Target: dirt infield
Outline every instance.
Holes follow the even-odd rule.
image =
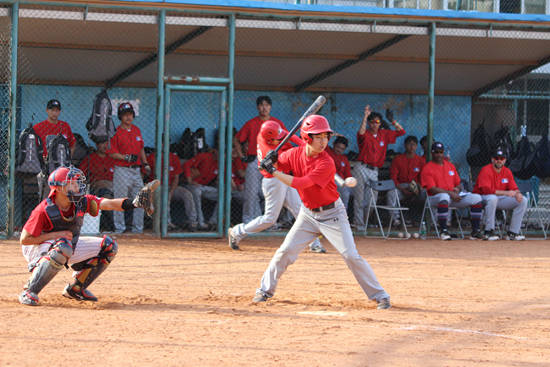
[[[448,366],[547,366],[550,362],[550,241],[498,242],[466,241],[391,241],[357,238],[359,251],[373,267],[381,283],[392,296],[393,309],[381,312],[366,298],[340,256],[327,244],[329,254],[303,253],[284,275],[274,298],[265,304],[253,305],[251,301],[261,276],[281,238],[257,238],[244,241],[240,252],[231,251],[224,240],[160,240],[144,236],[119,238],[119,254],[108,270],[90,288],[100,299],[97,304],[80,303],[63,298],[60,294],[71,273],[63,270],[41,293],[41,307],[20,306],[17,296],[28,276],[25,262],[15,241],[2,241],[3,255],[0,259],[0,366],[67,366],[76,365],[99,366]]]

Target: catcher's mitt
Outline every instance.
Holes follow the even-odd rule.
[[[414,193],[414,195],[418,196],[420,191],[419,186],[416,182],[415,180],[412,180],[409,185],[409,190]]]
[[[149,217],[154,213],[153,198],[153,192],[157,189],[160,184],[159,180],[156,179],[146,184],[144,187],[141,188],[141,189],[133,200],[132,202],[135,208],[143,208]]]

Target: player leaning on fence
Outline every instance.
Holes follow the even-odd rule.
[[[140,129],[132,123],[135,117],[135,112],[133,106],[128,102],[123,102],[118,107],[118,117],[121,122],[110,142],[110,148],[107,153],[115,160],[115,167],[113,177],[113,192],[115,198],[135,196],[143,185],[141,173],[140,171],[142,163],[147,174],[151,174],[151,169],[147,161],[144,149],[144,143]],[[143,233],[143,211],[139,209],[133,212],[132,232],[139,233]],[[124,213],[114,213],[115,232],[120,233],[126,231]]]
[[[159,181],[155,181],[140,190],[133,201],[127,198],[107,199],[86,194],[86,178],[80,169],[72,167],[60,167],[51,173],[48,179],[49,195],[32,212],[24,226],[20,238],[23,255],[27,261],[31,276],[19,298],[21,304],[36,306],[39,301],[38,294],[64,266],[70,265],[74,271],[72,282],[65,287],[63,293],[65,297],[83,301],[97,301],[97,299],[87,288],[107,267],[117,254],[117,242],[109,236],[97,237],[79,237],[85,213],[97,217],[99,210],[112,210],[117,211],[132,210],[137,207],[144,208],[151,214],[153,210],[151,194],[159,185]]]
[[[279,180],[297,190],[303,203],[297,218],[280,248],[276,251],[261,280],[261,284],[254,298],[254,302],[263,302],[273,296],[279,279],[289,265],[293,263],[304,248],[321,233],[342,256],[369,299],[377,300],[379,309],[386,309],[390,307],[390,297],[379,283],[369,264],[363,259],[357,251],[345,208],[339,196],[334,179],[336,170],[333,160],[325,150],[330,137],[333,133],[325,117],[318,115],[310,115],[304,121],[301,127],[301,137],[307,144],[283,152],[278,159],[274,151],[270,152],[260,166]],[[292,176],[282,172],[292,172]],[[277,162],[276,166],[271,162]]]

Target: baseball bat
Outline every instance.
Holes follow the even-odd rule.
[[[326,99],[323,95],[317,96],[317,98],[304,113],[292,129],[279,144],[274,150],[277,153],[300,128],[303,121],[307,116],[314,114],[319,111],[321,107],[326,103]]]

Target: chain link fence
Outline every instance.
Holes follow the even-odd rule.
[[[230,110],[221,96],[229,90],[229,82],[212,83],[224,92],[208,90],[200,78],[230,78],[231,41],[228,15],[167,11],[165,21],[165,84],[193,86],[197,89],[171,91],[168,109],[170,154],[168,191],[169,205],[158,208],[170,233],[219,232],[217,208],[223,212],[219,165],[232,160],[231,209],[229,218],[222,217],[222,226],[234,226],[265,214],[266,197],[257,165],[256,135],[264,118],[276,118],[289,130],[320,93],[328,98],[322,111],[340,137],[330,140],[342,176],[352,175],[364,183],[371,179],[391,179],[393,159],[405,153],[405,138],[417,142],[414,154],[428,156],[421,139],[428,134],[430,36],[427,24],[349,19],[280,18],[262,15],[240,15],[236,18],[234,74],[235,93],[232,104],[234,131],[221,133],[228,126],[221,117]],[[91,193],[112,197],[132,196],[141,184],[156,177],[156,159],[162,146],[162,126],[157,126],[159,11],[25,5],[21,8],[19,26],[19,56],[17,137],[28,125],[35,126],[51,118],[47,102],[55,98],[62,104],[58,119],[67,122],[75,139],[67,137],[74,150],[72,163],[86,171]],[[544,76],[513,77],[513,72],[545,60],[541,48],[548,32],[507,28],[486,30],[446,25],[437,27],[436,40],[433,139],[444,144],[446,157],[454,164],[466,188],[473,189],[480,168],[491,161],[470,162],[467,154],[482,123],[491,139],[505,126],[515,155],[523,132],[534,146],[548,133],[548,79]],[[93,142],[86,127],[99,92],[105,89],[110,97],[114,127],[121,125],[116,109],[123,102],[131,103],[135,116],[131,123],[141,131],[137,146],[142,145],[152,172],[146,170],[140,151],[120,151],[118,142]],[[137,211],[125,216],[102,213],[99,220],[86,219],[84,233],[154,230],[154,222]],[[30,212],[40,200],[36,171],[16,175],[14,229],[20,230]],[[369,189],[339,188],[357,233],[372,233],[367,224]],[[366,107],[381,119],[380,129],[392,131],[382,142],[382,155],[365,148],[363,129],[374,136],[378,131],[364,120]],[[286,230],[293,222],[293,209],[283,207],[277,217],[269,220],[270,230]],[[532,186],[541,207],[550,208],[544,176]],[[9,49],[2,47],[2,86],[9,82]],[[9,45],[10,17],[0,17],[2,44]],[[422,210],[421,200],[405,219],[415,229]],[[2,99],[2,124],[9,124],[9,92]],[[220,142],[234,145],[232,158],[218,149]],[[0,209],[0,231],[6,228],[7,210]],[[0,154],[7,151],[7,138],[0,137]],[[117,172],[129,171],[127,178],[116,180]],[[406,132],[399,131],[387,111]],[[381,193],[378,204],[386,203],[387,198]],[[386,224],[392,212],[382,215]],[[0,181],[0,191],[8,184]],[[496,148],[494,142],[484,148]],[[51,170],[43,169],[45,177]]]
[[[0,43],[1,47],[0,52],[0,197],[4,199],[0,205],[0,236],[7,236],[8,228],[8,212],[9,208],[8,193],[9,157],[9,148],[10,150],[9,137],[10,116],[11,108],[10,104],[11,80],[11,17],[4,16],[0,18]],[[9,14],[9,9],[4,7],[0,7],[0,11]]]

